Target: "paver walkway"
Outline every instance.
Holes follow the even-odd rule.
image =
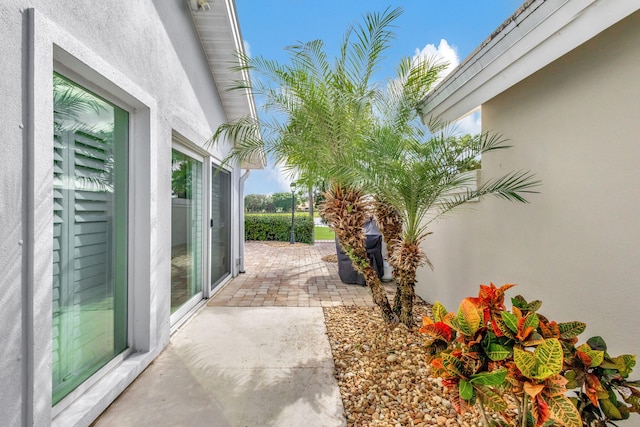
[[[346,427],[339,389],[333,374],[334,366],[321,307],[340,305],[373,305],[367,286],[341,284],[335,263],[322,261],[322,256],[335,254],[335,243],[317,243],[312,246],[247,242],[245,248],[245,272],[229,282],[173,336],[169,345],[162,353],[96,421],[95,427],[187,426],[242,427]],[[387,292],[392,293],[395,285],[387,285]]]
[[[245,273],[236,277],[211,299],[209,306],[294,306],[302,307],[346,305],[374,306],[367,286],[344,284],[339,280],[337,263],[323,261],[322,257],[336,253],[335,243],[329,242],[312,245],[247,242],[245,248]],[[393,293],[395,285],[387,285],[388,292]]]

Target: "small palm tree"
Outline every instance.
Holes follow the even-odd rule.
[[[399,65],[397,78],[390,83],[376,106],[377,115],[373,130],[357,156],[347,153],[340,160],[337,173],[351,175],[351,182],[357,182],[371,194],[377,195],[376,215],[389,250],[389,260],[394,270],[397,288],[394,310],[399,316],[401,322],[410,327],[414,324],[412,312],[417,268],[425,264],[431,264],[420,246],[428,234],[428,225],[443,215],[471,200],[488,195],[494,195],[511,201],[526,202],[524,194],[535,192],[533,188],[539,184],[529,172],[512,172],[487,182],[476,189],[472,188],[470,175],[463,172],[475,168],[481,156],[492,150],[508,148],[498,136],[485,133],[480,135],[459,137],[452,133],[452,127],[432,122],[430,128],[441,128],[434,136],[421,121],[419,109],[420,103],[435,80],[440,68],[427,62],[406,59]]]
[[[324,50],[324,43],[319,40],[288,47],[289,63],[283,64],[260,57],[239,56],[243,65],[237,69],[251,72],[255,81],[239,81],[235,89],[249,91],[264,101],[263,108],[269,116],[259,119],[247,117],[221,125],[212,138],[212,144],[229,139],[235,144],[225,162],[248,160],[264,152],[287,170],[298,175],[297,183],[310,186],[319,181],[329,182],[323,213],[336,231],[340,243],[353,262],[354,267],[365,276],[375,302],[381,309],[384,320],[394,325],[399,320],[391,309],[382,284],[367,260],[363,230],[367,203],[364,194],[357,184],[350,182],[351,174],[338,174],[337,162],[349,152],[353,158],[370,137],[374,118],[373,105],[378,92],[371,79],[393,35],[389,28],[391,24],[401,13],[401,8],[364,15],[364,22],[346,31],[339,54],[332,63]]]

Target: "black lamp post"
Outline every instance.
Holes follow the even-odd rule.
[[[294,229],[294,220],[295,204],[294,183],[292,182],[290,186],[291,186],[292,201],[291,204],[291,229],[290,240],[290,244],[294,244],[295,242]]]

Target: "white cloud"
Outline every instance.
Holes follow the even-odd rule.
[[[437,63],[447,63],[446,68],[440,74],[439,78],[434,85],[434,87],[460,64],[460,60],[455,46],[448,43],[446,39],[441,39],[437,47],[433,44],[427,44],[424,48],[415,50],[414,61],[425,60]],[[462,135],[469,134],[473,135],[481,132],[481,114],[480,110],[476,110],[465,116],[453,124],[452,132],[456,135]]]
[[[282,192],[286,192],[290,191],[290,184],[293,180],[290,173],[284,170],[283,169],[282,165],[274,165],[270,167],[267,167],[266,171],[268,172],[268,179],[272,182],[278,187],[278,191]]]
[[[473,135],[481,133],[481,114],[480,110],[477,110],[456,122],[456,135],[464,135],[469,134]]]
[[[451,46],[445,39],[441,39],[439,44],[437,47],[433,44],[427,44],[424,48],[415,50],[414,60],[425,60],[437,63],[448,63],[447,67],[441,72],[439,80],[443,79],[447,75],[455,69],[459,65],[460,61],[455,46]]]
[[[243,43],[244,51],[247,56],[247,57],[251,57],[251,47],[248,41],[244,40],[243,39]]]

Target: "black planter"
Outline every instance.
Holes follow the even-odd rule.
[[[336,237],[336,246],[338,262],[338,271],[341,281],[346,284],[351,284],[366,285],[364,277],[354,269],[351,261],[347,255],[342,250]],[[384,270],[382,252],[382,236],[378,234],[366,235],[366,244],[367,254],[370,263],[376,271],[380,279],[384,275]]]

